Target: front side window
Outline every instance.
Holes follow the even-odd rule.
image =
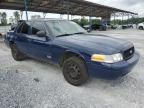
[[[32,31],[32,35],[36,35],[37,32],[42,31],[46,31],[44,26],[43,22],[34,22],[32,25],[32,29],[31,27]]]
[[[77,24],[71,21],[61,20],[55,20],[57,21],[53,20],[51,21],[47,21],[46,23],[48,27],[54,36],[59,36],[64,34],[68,34],[81,33],[85,33],[86,31],[81,27]]]

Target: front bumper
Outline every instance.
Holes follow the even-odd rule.
[[[112,64],[104,63],[91,62],[87,63],[87,67],[89,75],[102,78],[106,78],[111,79],[123,76],[130,72],[137,63],[139,59],[140,55],[136,52],[132,58],[126,61],[122,61],[117,63]]]

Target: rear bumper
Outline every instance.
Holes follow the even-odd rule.
[[[88,73],[92,76],[103,78],[106,78],[111,79],[126,75],[126,74],[130,72],[137,63],[139,59],[140,55],[136,52],[132,58],[126,61],[122,61],[117,63],[111,64],[103,63],[99,63],[93,62],[87,63]]]
[[[8,41],[6,40],[4,40],[5,45],[9,48],[10,46]]]

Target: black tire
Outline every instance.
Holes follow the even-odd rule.
[[[12,43],[11,48],[12,58],[13,56],[14,60],[19,61],[21,61],[25,59],[26,58],[25,55],[20,52],[17,48],[15,44],[13,44]]]
[[[141,30],[143,30],[144,29],[141,25],[139,28]]]
[[[84,62],[81,58],[77,57],[72,57],[68,58],[65,62],[64,60],[63,69],[63,74],[66,81],[75,86],[79,86],[83,84],[88,80],[88,76],[87,69]]]

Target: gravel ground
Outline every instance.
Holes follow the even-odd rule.
[[[0,43],[0,108],[143,108],[144,102],[144,75],[143,71],[144,63],[144,31],[128,30],[119,30],[115,31],[97,32],[95,33],[105,34],[120,38],[123,38],[133,42],[140,53],[141,57],[139,62],[137,66],[133,69],[131,73],[124,77],[116,80],[107,80],[94,78],[90,78],[87,84],[80,87],[76,87],[72,86],[65,81],[62,74],[61,70],[56,66],[52,65],[33,60],[26,60],[21,62],[17,62],[12,59],[10,51],[4,44],[1,40]]]

